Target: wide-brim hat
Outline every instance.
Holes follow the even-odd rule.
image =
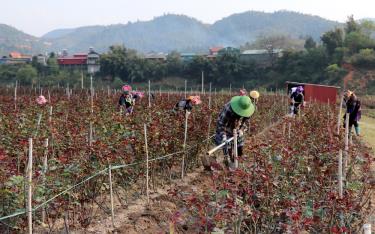
[[[233,111],[237,114],[242,117],[249,117],[254,114],[255,108],[253,104],[252,105],[251,99],[247,96],[236,96],[231,99],[230,104]]]

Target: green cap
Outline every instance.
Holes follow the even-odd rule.
[[[232,98],[230,102],[231,107],[234,112],[242,117],[249,117],[254,113],[255,109],[254,105],[252,104],[251,99],[247,96],[236,96]]]

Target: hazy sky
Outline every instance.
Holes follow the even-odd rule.
[[[159,16],[165,13],[171,13],[184,14],[198,19],[206,23],[210,23],[232,14],[252,10],[271,12],[279,10],[289,10],[321,16],[333,20],[344,22],[347,16],[353,14],[356,19],[367,17],[375,17],[375,0],[278,0],[171,0],[2,0],[0,4],[0,23],[4,23],[15,27],[25,32],[33,35],[40,36],[51,30],[59,28],[66,28],[89,25],[104,25],[120,23],[127,23],[128,21],[149,20],[156,16]]]

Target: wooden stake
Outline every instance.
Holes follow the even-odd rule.
[[[114,203],[113,194],[112,177],[112,168],[110,164],[109,166],[109,176],[110,190],[110,194],[111,210],[111,215],[112,227],[115,228],[114,219]]]
[[[147,134],[147,127],[145,123],[144,125],[144,129],[145,143],[146,159],[146,190],[147,200],[147,204],[149,204],[149,158],[148,151]]]
[[[28,230],[29,234],[30,234],[34,233],[32,231],[32,174],[33,170],[32,167],[33,161],[32,163],[33,157],[33,139],[31,138],[29,138],[29,148],[28,167],[28,199],[27,206],[28,222]]]
[[[288,139],[292,138],[291,137],[291,124],[289,121],[288,126]]]
[[[48,147],[49,141],[48,137],[45,141],[44,145],[45,149],[43,162],[42,177],[44,191],[46,191],[46,175],[48,168]],[[42,223],[45,223],[46,219],[46,207],[43,207],[42,210]],[[44,195],[43,201],[47,200],[46,199]]]

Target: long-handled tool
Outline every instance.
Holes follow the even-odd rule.
[[[224,142],[214,148],[207,152],[208,157],[209,156],[213,154],[215,152],[223,147],[227,144],[234,140],[234,137],[232,137],[230,138]]]

